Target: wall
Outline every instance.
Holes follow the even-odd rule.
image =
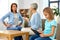
[[[0,18],[8,12],[8,0],[0,0]]]

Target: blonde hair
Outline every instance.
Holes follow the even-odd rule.
[[[51,8],[49,7],[45,7],[47,8],[44,8],[43,12],[47,12],[49,15],[51,20],[55,19],[54,18],[54,14]]]

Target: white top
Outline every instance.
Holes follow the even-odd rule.
[[[19,21],[19,19],[17,15],[18,14],[14,14],[14,25],[18,25]]]

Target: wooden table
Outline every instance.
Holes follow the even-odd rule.
[[[7,37],[8,39],[9,40],[13,40],[13,38],[19,36],[26,35],[26,36],[25,40],[29,40],[29,32],[25,32],[19,31],[14,30],[16,31],[12,30],[3,30],[1,31],[0,32],[0,37]]]

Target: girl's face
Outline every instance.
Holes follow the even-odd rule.
[[[17,9],[16,5],[13,5],[12,8],[13,11],[16,11]]]
[[[45,12],[43,12],[46,18],[49,19],[50,19],[50,17],[49,13]]]

